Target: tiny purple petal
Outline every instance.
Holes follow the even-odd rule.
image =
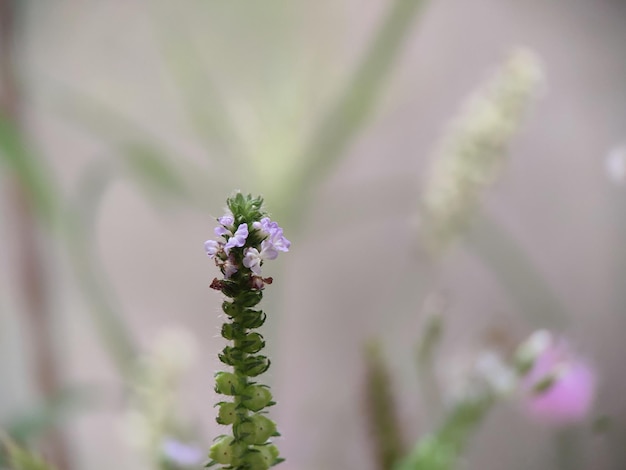
[[[242,247],[245,243],[248,236],[248,228],[247,224],[243,223],[239,225],[237,230],[233,236],[231,236],[224,247],[224,251],[228,254],[231,248],[238,247]]]
[[[290,241],[283,236],[283,232],[280,228],[274,232],[271,236],[271,240],[272,244],[276,250],[282,251],[284,252],[288,252],[291,244]]]
[[[198,447],[183,443],[174,439],[168,438],[163,442],[163,453],[168,459],[177,464],[183,466],[196,466],[203,460],[204,452]]]
[[[206,252],[209,257],[214,258],[217,253],[218,253],[220,248],[220,244],[217,241],[213,240],[208,240],[204,243],[204,247]]]
[[[232,226],[234,223],[234,218],[232,214],[227,212],[224,216],[220,217],[217,219],[220,224],[224,226]]]
[[[278,255],[278,252],[273,244],[269,240],[264,240],[261,244],[261,251],[260,255],[262,259],[272,260],[276,259]]]
[[[227,234],[231,234],[231,232],[225,228],[221,226],[219,226],[214,229],[215,236],[222,236]]]
[[[275,232],[278,230],[281,230],[277,223],[272,221],[269,217],[264,217],[258,222],[253,222],[253,227],[258,230],[260,230],[266,233],[271,236]]]

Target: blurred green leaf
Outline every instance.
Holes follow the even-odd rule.
[[[391,470],[403,453],[403,440],[397,414],[397,405],[393,391],[390,371],[388,365],[383,356],[381,346],[377,340],[371,340],[366,345],[364,357],[366,369],[365,398],[365,408],[377,466],[378,470]]]
[[[36,211],[42,219],[48,222],[52,219],[55,210],[58,204],[57,192],[43,160],[29,149],[18,128],[5,116],[0,115],[0,162],[4,163],[15,175],[19,180],[22,186],[30,196]]]
[[[173,197],[187,198],[187,192],[185,183],[180,175],[175,171],[173,166],[168,160],[167,156],[156,148],[152,146],[137,142],[130,142],[122,146],[125,150],[126,158],[124,162],[135,179],[148,190],[153,192],[157,195],[165,193]]]
[[[6,429],[11,437],[18,442],[26,442],[38,437],[51,428],[66,420],[73,415],[93,405],[94,390],[90,390],[82,388],[71,388],[62,391],[49,399],[36,408],[13,418],[9,423]]]
[[[24,448],[19,446],[8,437],[0,434],[0,440],[2,443],[4,448],[4,452],[0,453],[0,464],[4,469],[7,465],[9,470],[52,470],[54,469],[38,456]]]
[[[296,194],[308,191],[336,162],[343,154],[350,143],[364,124],[376,105],[383,89],[383,85],[393,66],[402,47],[405,43],[414,21],[426,0],[395,0],[390,4],[387,16],[382,22],[374,37],[366,50],[362,60],[343,90],[331,107],[314,132],[309,144],[304,150],[300,170],[287,189],[287,194]]]

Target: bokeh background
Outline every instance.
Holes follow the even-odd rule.
[[[610,427],[595,433],[588,422],[577,428],[573,469],[625,469],[626,387],[624,376],[626,317],[626,189],[619,175],[606,173],[606,155],[626,145],[626,3],[616,0],[433,0],[423,5],[413,1],[166,0],[2,0],[2,136],[0,231],[3,249],[0,267],[0,427],[19,430],[54,456],[63,447],[68,469],[155,468],[134,443],[129,417],[129,363],[138,351],[148,351],[162,332],[175,330],[186,371],[181,377],[177,415],[193,429],[195,443],[206,450],[219,430],[214,421],[213,371],[219,370],[220,295],[208,287],[217,271],[202,249],[233,190],[264,194],[270,214],[283,225],[293,249],[269,268],[275,279],[265,298],[269,319],[264,328],[273,362],[268,377],[279,405],[271,411],[283,436],[279,441],[285,470],[375,469],[364,397],[364,343],[377,337],[389,365],[401,423],[409,442],[432,427],[417,387],[414,349],[424,325],[424,300],[438,294],[446,299],[445,332],[435,366],[444,390],[455,382],[450,377],[496,337],[514,345],[534,330],[548,327],[566,335],[594,365],[600,382],[593,416],[610,416]],[[529,48],[540,58],[546,79],[510,146],[498,181],[486,191],[469,230],[433,265],[418,252],[420,198],[440,142],[461,105],[519,45]],[[514,403],[497,405],[473,439],[461,467],[471,469],[561,469],[557,431],[530,421]]]

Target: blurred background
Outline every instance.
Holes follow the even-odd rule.
[[[626,383],[624,378],[626,307],[626,3],[618,0],[378,0],[374,1],[126,0],[1,0],[0,239],[4,248],[0,268],[0,427],[18,442],[38,450],[60,469],[168,468],[154,455],[164,434],[206,450],[220,430],[215,421],[213,373],[220,368],[221,295],[207,287],[218,272],[201,248],[234,190],[263,195],[272,218],[283,226],[293,248],[268,269],[275,280],[264,299],[268,320],[264,328],[272,364],[267,379],[279,404],[270,412],[279,425],[283,470],[378,469],[368,422],[365,343],[375,340],[387,365],[400,425],[407,448],[438,422],[419,387],[415,353],[435,298],[444,330],[431,373],[444,403],[473,357],[486,349],[509,350],[535,330],[547,328],[564,335],[593,366],[598,380],[597,396],[588,420],[564,432],[530,420],[514,402],[497,403],[473,436],[459,469],[626,469]],[[542,72],[511,133],[496,149],[499,171],[475,188],[476,200],[443,248],[428,249],[424,198],[447,143],[463,132],[464,103],[479,92],[520,45],[531,51]]]

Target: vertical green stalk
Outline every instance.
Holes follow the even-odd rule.
[[[366,414],[370,428],[370,432],[373,442],[377,468],[381,470],[391,470],[404,453],[402,433],[398,419],[395,397],[391,385],[390,372],[382,354],[381,347],[378,341],[372,340],[366,346],[365,354],[366,366],[366,381],[365,388]]]

